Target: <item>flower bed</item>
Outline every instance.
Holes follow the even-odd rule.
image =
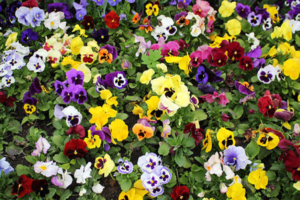
[[[300,85],[299,81],[300,67],[300,38],[298,34],[300,29],[300,3],[296,1],[246,1],[242,3],[226,1],[213,2],[198,0],[164,0],[158,1],[136,0],[88,0],[56,2],[30,0],[22,2],[2,0],[0,4],[1,51],[0,56],[0,150],[1,154],[0,199],[99,199],[140,200],[144,199],[173,200],[200,200],[229,199],[236,200],[283,199],[296,200],[300,189],[300,148],[299,137]]]

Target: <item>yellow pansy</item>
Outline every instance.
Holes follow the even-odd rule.
[[[245,197],[246,193],[246,190],[244,189],[242,184],[240,183],[235,183],[229,187],[228,188],[226,193],[227,197],[231,199],[232,200],[246,200],[247,198]]]
[[[221,150],[227,149],[227,147],[231,145],[235,145],[235,141],[233,132],[226,129],[227,128],[222,127],[222,129],[221,127],[217,133],[217,139],[219,143],[219,146]]]
[[[105,174],[104,175],[104,177],[107,177],[111,171],[112,171],[115,166],[114,161],[110,158],[111,157],[107,154],[106,153],[104,157],[97,157],[95,160],[95,165],[94,163],[95,168],[99,169],[99,175]]]
[[[186,56],[182,57],[173,56],[165,57],[166,62],[169,63],[177,63],[179,64],[179,68],[182,70],[188,75],[191,70],[190,66],[190,62],[191,60],[188,54]]]
[[[240,21],[236,19],[232,19],[228,21],[225,25],[225,29],[227,30],[230,35],[234,36],[239,35],[242,29],[242,27]]]
[[[128,132],[128,127],[123,120],[119,119],[116,119],[112,122],[111,123],[109,127],[111,132],[111,136],[113,139],[117,139],[120,142],[124,140],[128,137],[129,131]]]
[[[280,21],[280,20],[277,8],[276,6],[270,6],[266,4],[264,4],[263,7],[264,8],[270,13],[270,18],[271,18],[273,23],[276,23]]]
[[[91,72],[89,68],[83,63],[79,65],[77,69],[77,71],[82,71],[84,74],[84,82],[87,83],[91,80]]]
[[[75,61],[70,57],[64,57],[61,63],[61,64],[65,66],[66,65],[71,65],[71,67],[77,70],[77,69],[81,63],[82,62]]]
[[[152,76],[153,76],[155,72],[153,69],[149,69],[145,71],[144,71],[140,78],[140,82],[143,84],[144,84],[148,85],[151,80],[152,80]]]
[[[300,58],[295,58],[291,59],[288,59],[288,60],[284,62],[283,67],[283,71],[285,76],[289,76],[292,80],[297,80],[299,78],[300,72],[300,66],[299,68],[300,62]]]
[[[291,45],[289,43],[285,42],[286,43],[280,43],[277,49],[277,52],[280,52],[284,55],[288,53],[289,53]]]
[[[155,79],[151,80],[152,90],[153,91],[158,95],[162,95],[164,91],[164,90],[162,86],[163,84],[166,80],[166,78],[162,76],[160,77],[159,77]]]
[[[157,64],[156,66],[158,69],[162,69],[162,70],[164,73],[167,72],[167,66],[163,63],[159,63],[161,64]]]
[[[293,46],[291,46],[289,50],[290,54],[293,58],[300,58],[300,51],[296,51],[295,47]]]
[[[106,104],[110,105],[114,105],[117,106],[118,104],[117,100],[116,102],[117,97],[116,96],[112,97],[112,92],[111,94],[110,90],[106,89],[107,90],[102,90],[100,91],[100,95],[101,99],[102,99],[106,100]]]
[[[208,129],[207,128],[205,139],[203,141],[203,146],[202,151],[204,148],[206,153],[207,153],[211,151],[212,147],[212,142],[211,135],[213,132],[212,130]]]
[[[140,179],[134,183],[134,187],[136,194],[138,194],[143,197],[145,195],[148,193],[149,193],[144,187],[142,183],[142,180]]]
[[[254,185],[255,185],[256,190],[262,189],[266,189],[266,187],[268,183],[268,177],[266,175],[266,171],[265,171],[261,169],[256,169],[258,170],[253,171],[249,174],[248,181],[250,183]]]
[[[35,105],[30,105],[32,104],[25,103],[23,107],[23,108],[27,115],[28,114],[33,114],[36,110],[36,109]]]
[[[140,118],[144,117],[143,116],[143,112],[144,114],[143,108],[138,105],[134,105],[134,110],[133,108],[132,113],[135,115],[139,115]]]
[[[101,144],[101,140],[99,136],[100,135],[96,135],[92,136],[91,134],[91,130],[88,130],[88,138],[85,138],[84,141],[87,145],[87,146],[89,149],[100,148]]]
[[[290,27],[290,25],[289,20],[285,20],[287,21],[284,21],[282,25],[280,26],[282,27],[277,27],[277,26],[275,27],[273,32],[271,33],[271,37],[272,39],[277,38],[283,38],[287,41],[290,41],[292,38],[292,27]]]
[[[72,31],[73,32],[77,31],[78,29],[80,33],[79,36],[82,36],[87,37],[87,35],[85,33],[85,29],[82,29],[77,23]]]
[[[277,147],[279,143],[280,140],[278,136],[273,133],[269,133],[271,132],[267,133],[261,133],[257,141],[257,144],[261,146],[265,147],[269,150],[271,150]]]
[[[108,116],[112,118],[115,117],[116,117],[117,113],[117,111],[111,108],[111,106],[107,104],[103,104],[103,106],[102,106],[104,111]]]
[[[236,2],[228,2],[227,0],[223,0],[220,8],[219,9],[219,13],[220,13],[222,17],[228,17],[232,15],[232,14],[235,10],[236,6]]]
[[[88,121],[92,124],[96,124],[97,128],[100,130],[101,130],[103,126],[107,123],[110,116],[111,115],[107,114],[101,106],[100,106],[93,108],[92,106],[89,110],[89,111],[92,115],[92,118]]]
[[[96,51],[99,51],[100,50],[100,46],[99,48],[97,41],[93,40],[91,42],[90,40],[87,44],[87,46],[89,46],[93,48],[95,48]]]
[[[275,56],[277,54],[277,50],[275,46],[273,46],[269,51],[267,54],[261,56],[265,58],[268,56],[272,57],[271,58]]]
[[[8,37],[5,44],[6,47],[9,47],[12,43],[17,41],[17,37],[18,33],[16,32],[12,33],[8,36]]]
[[[82,62],[89,65],[93,63],[96,59],[97,61],[97,56],[98,54],[92,50],[93,49],[89,46],[83,46],[80,50],[81,58],[81,62]]]
[[[158,121],[160,118],[164,113],[164,111],[159,110],[158,107],[160,100],[158,96],[153,96],[148,100],[144,102],[146,103],[148,107],[147,116],[151,116],[149,117],[155,116]]]
[[[137,193],[135,188],[134,188],[130,189],[130,190],[126,192],[122,191],[119,196],[118,200],[143,200],[143,196],[141,196],[141,195]]]
[[[300,191],[300,181],[298,181],[298,182],[293,184],[293,187],[299,191]]]
[[[80,50],[84,45],[82,40],[79,36],[74,38],[71,40],[70,50],[71,49],[72,54],[76,55],[80,54]]]

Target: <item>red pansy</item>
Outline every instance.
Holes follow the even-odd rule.
[[[244,53],[244,48],[241,47],[239,42],[232,42],[230,43],[229,44],[227,49],[228,53],[228,57],[232,59],[233,60],[239,60],[243,57]]]
[[[118,28],[119,24],[120,17],[116,14],[116,12],[112,10],[113,11],[111,11],[107,14],[105,15],[105,19],[104,19],[106,24],[109,28],[114,29]]]
[[[202,132],[205,131],[201,128],[196,128],[196,127],[195,123],[190,123],[186,125],[184,130],[184,134],[189,133],[191,133],[192,137],[196,140],[195,141],[196,146],[201,142],[204,137]]]
[[[1,90],[0,93],[0,103],[1,103],[8,107],[12,107],[15,105],[12,103],[16,101],[16,99],[12,97],[8,97],[7,99],[7,97]]]
[[[67,135],[74,134],[72,133],[78,134],[80,138],[84,138],[85,136],[85,131],[84,127],[80,125],[75,125],[77,126],[70,127],[68,131],[66,133]]]
[[[176,186],[175,188],[174,186],[172,193],[170,194],[172,199],[175,200],[188,200],[190,195],[189,192],[189,190],[187,186]]]
[[[33,180],[34,179],[31,179],[25,175],[24,174],[20,176],[18,181],[15,181],[15,182],[11,189],[11,194],[14,195],[18,195],[18,198],[20,198],[27,194],[30,194],[32,191],[31,187]]]
[[[23,2],[21,6],[26,7],[32,8],[33,7],[38,7],[38,4],[36,0],[28,0],[24,2]]]
[[[84,21],[81,22],[81,23],[83,26],[85,30],[89,30],[90,28],[93,29],[94,29],[94,25],[93,18],[92,16],[84,16]]]
[[[87,145],[83,140],[79,139],[71,139],[70,141],[65,144],[65,147],[64,152],[65,156],[67,156],[71,159],[79,159],[86,155],[88,151],[86,149]]]
[[[250,57],[246,56],[245,56],[241,58],[239,62],[239,68],[243,69],[244,71],[248,71],[246,70],[251,71],[253,69],[253,65],[252,60]]]
[[[262,97],[258,99],[258,103],[259,111],[266,117],[268,116],[270,118],[274,117],[274,116],[276,109],[276,108],[272,100],[269,96],[266,96]]]

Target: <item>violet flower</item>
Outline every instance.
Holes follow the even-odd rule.
[[[30,23],[29,22],[26,18],[27,14],[29,14],[30,10],[28,7],[25,7],[23,6],[18,9],[17,10],[15,14],[18,19],[18,22],[26,26],[29,26]]]
[[[100,91],[105,90],[108,86],[105,80],[102,80],[100,76],[97,78],[96,87],[96,89],[95,87],[96,92],[100,93]]]
[[[110,73],[106,75],[105,80],[106,83],[108,87],[120,89],[124,89],[122,88],[126,87],[127,83],[127,78],[126,80],[125,73],[122,71],[115,71],[117,72]]]
[[[242,3],[238,3],[236,7],[236,11],[238,14],[239,15],[243,18],[246,18],[251,11],[250,7],[247,5],[243,5]]]
[[[82,87],[84,80],[84,73],[82,71],[78,71],[72,68],[73,69],[69,70],[66,74],[67,78],[67,81],[70,86],[72,84],[77,85],[81,85]]]
[[[259,8],[257,5],[255,8],[255,12],[258,16],[258,14],[262,15],[262,19],[264,19],[264,20],[270,17],[270,13],[268,12],[267,12],[266,8]]]
[[[80,85],[76,85],[76,92],[74,94],[74,98],[72,99],[73,101],[78,103],[79,104],[83,104],[86,100],[87,102],[88,97],[87,99],[87,93],[85,89]]]
[[[212,93],[217,92],[217,90],[210,85],[198,85],[198,89],[204,94],[214,94]]]
[[[262,16],[261,14],[257,14],[257,16],[254,12],[250,12],[247,18],[247,19],[251,26],[254,27],[260,25],[262,20]]]
[[[45,14],[43,10],[37,7],[34,7],[26,17],[26,18],[29,22],[32,27],[36,27],[40,26],[41,22],[45,19]]]
[[[119,162],[120,164],[117,168],[118,172],[122,174],[131,174],[129,173],[133,172],[133,165],[132,163],[127,161],[126,159],[125,162]]]
[[[142,183],[145,189],[146,188],[155,188],[161,185],[160,183],[159,176],[154,173],[149,174],[147,173],[143,173],[141,177]]]
[[[218,71],[215,73],[213,72],[204,65],[203,64],[198,67],[196,76],[196,80],[199,84],[203,84],[203,85],[207,83],[208,82],[220,82],[224,80],[222,77],[220,77],[222,73],[222,71]]]
[[[118,55],[117,51],[115,47],[107,44],[107,45],[104,46],[99,49],[102,50],[100,49],[105,49],[109,52],[108,53],[112,54],[113,58],[114,61],[118,56]]]
[[[230,166],[235,166],[236,171],[240,170],[241,169],[245,169],[247,165],[252,163],[246,155],[245,153],[245,149],[241,147],[237,147],[232,145],[225,149],[224,152],[224,161],[225,165]]]
[[[251,58],[259,58],[260,57],[262,53],[261,48],[259,45],[258,47],[253,50],[252,50],[245,54],[245,56],[247,56]]]
[[[155,188],[147,188],[147,190],[151,193],[149,194],[153,197],[156,197],[163,194],[164,193],[164,189],[161,185]]]
[[[91,135],[94,136],[94,135],[98,135],[103,142],[104,140],[108,142],[109,143],[111,143],[111,133],[108,127],[102,127],[102,130],[96,130],[96,125],[92,125],[94,126],[91,126],[89,130],[91,131]]]
[[[3,157],[2,159],[1,157],[0,164],[0,171],[1,172],[3,171],[6,175],[14,171],[14,168],[7,162],[5,157]],[[1,173],[0,173],[0,177],[1,177]]]
[[[117,6],[120,1],[121,3],[121,0],[107,0],[108,3],[112,6]]]
[[[269,65],[265,67],[260,69],[259,70],[257,75],[259,80],[260,81],[266,84],[268,84],[275,80],[275,77],[277,73],[276,67],[275,69],[272,65]]]
[[[55,89],[56,93],[60,96],[62,95],[62,91],[65,89],[67,89],[67,88],[64,82],[63,82],[56,80],[54,84]]]
[[[98,6],[102,6],[104,4],[105,0],[91,0],[94,1],[97,5]]]
[[[255,58],[253,61],[253,67],[259,69],[265,66],[265,58]]]
[[[59,11],[64,13],[65,18],[68,19],[72,18],[73,16],[69,9],[69,4],[67,3],[63,3],[55,2],[57,3],[48,4],[48,8],[47,9],[48,13],[55,12],[59,12]]]
[[[178,4],[183,3],[187,5],[188,6],[191,2],[191,0],[178,0]]]
[[[281,109],[277,109],[274,115],[275,118],[282,120],[285,122],[290,121],[290,119],[294,116],[294,112],[289,111],[287,110]]]
[[[176,0],[171,0],[173,1],[169,2],[169,5],[173,5],[173,6],[177,4]]]
[[[7,10],[7,12],[12,14],[15,15],[16,10],[20,8],[22,4],[22,3],[17,0],[12,2],[11,2],[8,7]]]
[[[108,39],[109,41],[109,36],[108,32],[109,33],[108,29],[104,28],[100,28],[100,29],[95,31],[94,29],[93,33],[92,37],[93,35],[93,37],[97,42],[98,43],[107,43]]]
[[[39,77],[35,77],[32,83],[29,87],[29,91],[31,95],[34,95],[42,92],[41,84],[38,78]]]
[[[21,41],[26,44],[30,43],[33,39],[34,41],[38,40],[38,36],[37,32],[34,31],[30,28],[22,32]]]
[[[76,90],[76,86],[75,85],[71,85],[67,88],[66,88],[63,90],[61,95],[64,102],[65,103],[69,104],[74,97],[75,93],[74,91]]]
[[[159,175],[160,184],[167,184],[172,178],[172,174],[171,174],[169,169],[166,167],[162,166],[158,166],[157,168],[156,166],[155,172],[158,176]]]
[[[241,83],[237,81],[235,81],[235,86],[238,91],[243,94],[250,95],[254,93],[255,93],[253,89],[253,87],[251,87],[250,88],[249,83],[245,82],[246,83]]]

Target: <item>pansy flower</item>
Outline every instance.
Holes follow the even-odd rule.
[[[83,72],[75,70],[76,69],[72,69],[70,70],[66,73],[68,84],[70,85],[74,84],[75,85],[81,85],[82,87],[84,80],[83,82],[84,76]]]
[[[139,43],[139,47],[138,50],[135,55],[136,55],[137,58],[140,54],[140,53],[144,54],[149,47],[150,49],[150,45],[152,48],[151,43],[151,41],[146,42],[144,37],[140,36],[136,36],[134,33],[135,39],[135,43]]]
[[[79,159],[86,155],[88,151],[86,150],[87,144],[83,140],[79,139],[72,139],[66,143],[65,146],[64,151],[64,155],[70,158],[71,159]]]
[[[33,180],[34,179],[31,179],[25,175],[24,174],[19,177],[18,181],[15,181],[11,189],[11,194],[14,195],[18,195],[18,198],[20,198],[31,193],[32,191],[31,187]]]
[[[12,103],[16,101],[16,99],[12,97],[7,97],[1,90],[0,93],[0,103],[4,105],[9,107],[13,107],[15,105]]]
[[[100,148],[101,144],[101,140],[98,134],[97,136],[96,134],[94,135],[91,134],[91,130],[89,130],[88,133],[88,138],[85,138],[84,141],[87,145],[87,146],[89,149]]]
[[[85,46],[80,49],[81,59],[82,62],[89,65],[93,63],[97,58],[97,53],[94,52],[90,46]]]
[[[153,117],[151,116],[155,116],[155,117],[158,121],[160,118],[164,113],[165,112],[158,109],[158,105],[160,100],[158,96],[151,96],[150,99],[146,100],[145,103],[146,103],[148,108],[147,115],[148,116]]]
[[[246,18],[251,11],[250,7],[247,5],[243,5],[242,3],[238,3],[236,7],[236,11],[240,17],[241,16],[242,18]]]
[[[144,18],[143,23],[143,25],[139,25],[139,30],[145,30],[146,33],[151,32],[152,32],[154,28],[151,24],[151,23],[150,19],[146,18]]]
[[[186,12],[182,12],[177,14],[176,14],[174,18],[176,22],[176,24],[180,26],[181,27],[189,25],[190,21],[191,20],[186,19],[187,14]]]
[[[115,29],[119,27],[119,22],[120,18],[115,11],[111,10],[108,14],[106,14],[104,19],[107,26],[112,29]]]
[[[271,150],[277,147],[279,143],[281,138],[284,139],[284,137],[282,133],[273,129],[270,132],[267,130],[261,132],[257,140],[257,144],[261,146],[265,147],[269,150]]]
[[[235,86],[238,91],[243,94],[250,95],[256,92],[254,92],[254,88],[253,86],[249,86],[251,85],[247,82],[242,82],[244,83],[236,81],[235,82]]]
[[[189,123],[186,125],[183,132],[184,134],[191,133],[191,135],[195,140],[195,144],[196,146],[201,142],[203,138],[203,134],[202,132],[204,131],[200,126],[198,121],[194,121],[196,122]]]
[[[193,5],[192,9],[194,14],[200,16],[202,18],[206,17],[208,13],[211,9],[211,7],[209,3],[210,2],[199,0],[197,0],[195,5]]]
[[[208,63],[212,66],[216,66],[221,67],[225,65],[226,65],[227,60],[227,56],[220,50],[218,51],[214,51],[214,52],[212,51],[210,55],[207,58]]]
[[[94,25],[93,18],[92,16],[84,16],[84,21],[81,22],[81,23],[85,30],[94,29]]]
[[[111,64],[113,60],[115,60],[118,56],[118,54],[114,46],[108,45],[106,45],[102,47],[101,46],[100,50],[98,54],[99,57],[99,61],[102,65],[102,63],[107,62],[110,64]]]
[[[217,133],[217,139],[219,142],[219,146],[221,150],[227,149],[230,145],[235,145],[235,141],[233,132],[228,130],[227,129],[222,127],[222,129],[221,127]]]
[[[264,31],[268,30],[272,28],[272,19],[270,18],[266,18],[268,19],[263,19],[262,26],[262,27]]]
[[[72,184],[73,180],[72,176],[70,175],[71,173],[66,170],[65,171],[64,173],[62,168],[59,168],[57,175],[58,176],[53,176],[51,179],[51,181],[54,185],[59,187],[65,189],[70,185]]]
[[[171,128],[169,124],[170,124],[170,120],[168,119],[165,120],[161,123],[163,123],[163,127],[161,135],[161,137],[166,138],[171,134]]]
[[[166,57],[167,56],[178,56],[179,54],[178,50],[179,50],[180,47],[179,47],[178,43],[174,42],[175,41],[172,41],[168,42],[169,43],[163,45],[163,47],[161,51],[162,52],[162,56]]]
[[[222,71],[216,71],[215,73],[213,72],[209,69],[203,64],[198,67],[196,77],[196,81],[200,84],[206,84],[208,82],[220,82],[224,80],[224,79],[220,77],[222,73]]]
[[[156,174],[160,175],[159,176],[160,184],[167,184],[172,178],[172,174],[171,174],[169,169],[167,167],[161,166],[157,166],[155,170]]]
[[[141,177],[142,183],[144,187],[144,188],[151,189],[155,188],[161,185],[160,182],[159,176],[157,174],[153,173],[143,173]]]
[[[56,80],[54,84],[55,89],[56,93],[60,96],[62,95],[63,90],[67,89],[66,84],[67,83],[63,82]]]
[[[113,72],[106,75],[105,78],[107,85],[108,86],[112,88],[123,89],[127,84],[127,80],[124,72],[122,71],[115,71],[117,72]]]
[[[246,155],[245,150],[244,148],[240,147],[233,146],[229,146],[228,148],[224,150],[224,161],[225,165],[232,166],[234,166],[236,171],[240,170],[241,169],[245,169],[247,165],[248,165],[252,163]]]
[[[109,127],[111,133],[111,137],[114,139],[116,139],[120,142],[124,140],[128,137],[129,131],[128,132],[128,127],[123,120],[119,119],[114,119],[116,120],[112,121]]]
[[[86,91],[82,86],[78,85],[75,87],[76,92],[75,92],[72,100],[75,102],[79,103],[77,104],[83,104],[86,100],[87,102],[88,97],[87,99],[87,93]]]
[[[133,164],[130,162],[126,160],[123,162],[123,158],[122,160],[121,157],[119,161],[121,161],[118,167],[117,168],[118,172],[122,174],[131,174],[129,173],[133,172]]]
[[[36,143],[35,144],[36,149],[30,154],[33,156],[40,156],[41,152],[42,152],[46,155],[47,152],[51,146],[47,140],[48,139],[46,139],[41,136],[40,137]]]
[[[45,27],[49,29],[50,30],[54,29],[55,30],[59,27],[60,21],[60,15],[59,13],[51,12],[48,17],[49,18],[45,20],[44,23]]]
[[[59,168],[56,164],[55,162],[51,161],[44,162],[40,161],[37,161],[34,166],[34,171],[37,173],[39,173],[47,177],[50,177],[57,174]]]
[[[119,200],[142,200],[144,195],[146,194],[139,192],[139,189],[133,188],[131,189],[130,190],[126,192],[122,191],[119,196],[118,199]]]
[[[30,28],[22,32],[21,41],[26,44],[30,43],[31,41],[35,41],[38,39],[38,35],[37,32],[34,31]]]
[[[45,64],[42,60],[35,57],[31,57],[29,60],[29,63],[28,61],[27,66],[28,70],[33,71],[36,73],[39,72],[43,72],[45,68]]]
[[[97,6],[102,6],[104,4],[105,0],[91,0],[95,2],[96,2]]]
[[[70,4],[66,3],[54,2],[56,3],[48,4],[48,8],[47,9],[48,13],[55,12],[63,12],[66,19],[69,19],[73,17],[73,16],[69,9],[69,5]]]
[[[154,171],[155,167],[162,165],[162,161],[161,160],[156,154],[152,153],[145,153],[147,154],[140,157],[139,158],[137,163],[139,167],[140,167],[143,172],[152,173],[150,172]]]
[[[104,177],[107,177],[110,172],[112,171],[115,166],[115,164],[113,160],[112,160],[108,154],[104,154],[106,155],[103,157],[97,157],[95,160],[95,165],[94,163],[95,168],[99,169],[99,175],[105,174],[104,175]]]
[[[140,17],[139,13],[136,12],[133,17],[132,20],[133,24],[135,24],[139,22],[141,18]]]
[[[109,33],[108,29],[104,28],[100,28],[99,30],[95,30],[93,31],[93,35],[92,35],[95,40],[99,43],[107,43],[108,39],[109,41],[109,36],[108,32]]]
[[[268,84],[275,80],[275,75],[276,77],[277,72],[276,68],[271,65],[268,65],[263,68],[260,68],[257,74],[258,78],[258,80],[266,84]]]
[[[254,27],[260,25],[262,21],[262,16],[261,14],[257,14],[256,16],[255,12],[251,12],[247,17],[247,19],[251,26]]]
[[[249,56],[243,56],[239,61],[239,68],[243,69],[245,71],[251,71],[253,69],[253,65],[252,60]]]
[[[134,125],[132,129],[133,133],[137,135],[139,140],[140,141],[144,139],[145,138],[150,138],[154,135],[155,127],[152,127],[147,121],[154,122],[150,120],[147,120],[147,118],[142,118],[140,119],[139,119],[137,124]]]
[[[72,85],[74,84],[70,85],[67,89],[66,87],[62,92],[61,96],[64,102],[64,103],[69,104],[71,101],[72,100],[74,99],[75,92],[77,87],[75,86],[77,85]]]
[[[205,139],[204,137],[202,144],[203,142],[203,146],[202,151],[204,148],[206,153],[207,153],[211,151],[212,147],[212,140],[211,135],[213,132],[213,131],[209,129],[208,128],[206,132]]]
[[[262,189],[266,189],[266,187],[268,184],[268,176],[266,175],[266,171],[265,171],[261,169],[257,169],[257,170],[250,172],[249,176],[248,177],[248,182],[255,185],[255,189],[257,190]]]
[[[172,199],[175,200],[179,200],[177,199],[184,200],[188,200],[190,196],[190,192],[188,187],[186,186],[176,186],[175,188],[174,186],[172,193],[170,194]]]
[[[23,108],[26,114],[32,114],[36,111],[36,107],[38,100],[36,98],[32,97],[28,97],[24,99],[23,100]]]
[[[192,52],[190,56],[191,60],[190,63],[193,67],[197,67],[203,62],[202,57],[202,52],[200,51],[194,51],[196,52]]]
[[[238,42],[233,42],[229,43],[227,50],[228,52],[228,57],[232,59],[233,60],[238,60],[238,61],[243,57],[245,52],[244,53],[244,48],[240,46],[240,43]]]
[[[158,15],[160,8],[161,10],[160,3],[159,1],[154,1],[156,2],[151,2],[146,5],[146,11],[145,11],[148,16],[151,16],[153,13],[156,17]]]
[[[158,22],[163,29],[164,29],[163,31],[168,35],[175,35],[176,31],[177,33],[177,29],[174,25],[174,22],[172,18],[168,17],[166,17],[163,15],[162,15],[158,17],[157,16]]]

